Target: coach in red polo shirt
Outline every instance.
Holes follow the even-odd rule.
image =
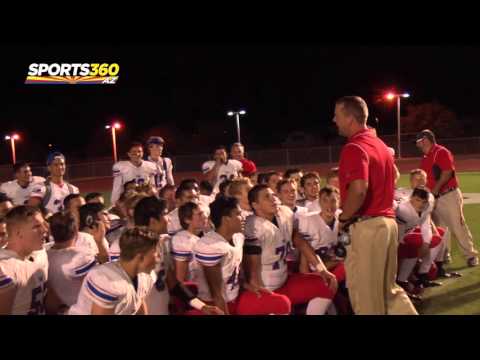
[[[438,226],[447,227],[457,240],[461,250],[467,261],[468,266],[477,266],[479,262],[478,257],[478,251],[474,248],[473,237],[465,221],[463,213],[463,197],[459,187],[458,179],[455,172],[454,159],[452,153],[446,148],[437,144],[434,133],[429,130],[424,130],[417,135],[416,145],[423,152],[424,156],[421,163],[421,167],[427,174],[427,186],[437,199],[435,208],[433,212],[433,219]],[[448,249],[452,248],[448,237]],[[447,252],[446,257],[450,257]]]
[[[398,229],[393,209],[394,185],[395,178],[393,158],[386,145],[367,127],[368,107],[362,98],[354,96],[340,98],[336,103],[334,120],[340,135],[348,138],[348,142],[343,148],[340,156],[339,175],[342,213],[339,218],[341,229],[345,230],[345,225],[357,219],[349,228],[351,243],[348,247],[345,262],[347,287],[355,314],[365,315],[408,314],[418,314],[404,290],[396,284],[397,265]]]

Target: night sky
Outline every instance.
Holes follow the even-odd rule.
[[[413,104],[437,101],[453,110],[460,120],[479,117],[480,47],[471,46],[375,46],[278,43],[232,44],[199,43],[165,44],[158,43],[126,44],[2,44],[0,64],[5,71],[0,87],[2,97],[0,115],[2,137],[11,130],[18,130],[23,136],[17,147],[19,159],[44,162],[49,143],[72,158],[82,160],[111,155],[110,134],[103,128],[110,119],[119,119],[127,126],[119,135],[120,149],[129,141],[155,133],[166,137],[169,155],[209,152],[214,144],[221,143],[228,145],[235,140],[234,120],[226,116],[226,110],[244,108],[249,113],[242,120],[242,140],[251,149],[280,147],[290,132],[299,130],[311,133],[318,144],[339,141],[331,122],[335,99],[344,95],[360,95],[368,102],[370,109],[381,121],[380,134],[395,133],[395,107],[378,100],[386,90],[408,91],[413,95],[408,101]],[[117,85],[23,85],[29,65],[34,62],[117,63],[121,66]],[[11,157],[6,141],[0,156],[0,163],[8,163]],[[472,130],[478,134],[480,129],[478,125]]]

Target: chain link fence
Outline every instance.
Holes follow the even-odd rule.
[[[330,146],[301,148],[279,149],[271,149],[252,151],[248,151],[248,158],[252,160],[260,167],[276,166],[289,167],[294,167],[302,165],[325,163],[334,163],[338,161],[342,145],[332,145]],[[67,164],[67,171],[66,178],[70,180],[90,178],[110,177],[112,173],[113,160],[101,160],[101,161]],[[447,147],[455,155],[480,154],[480,137],[464,138],[438,139],[438,143]],[[185,155],[173,156],[172,160],[174,164],[174,171],[181,172],[199,171],[203,162],[211,159],[212,154],[196,154],[194,155]],[[419,152],[415,145],[414,140],[402,142],[401,146],[402,158],[415,157],[419,157]],[[13,178],[11,165],[2,165],[0,168],[0,182],[8,181]],[[32,164],[32,170],[34,175],[39,176],[47,176],[47,167],[36,164]],[[387,144],[397,150],[396,142],[393,136],[391,137],[382,137]]]

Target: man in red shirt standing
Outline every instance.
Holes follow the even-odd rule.
[[[334,120],[340,135],[349,138],[342,150],[339,165],[339,177],[342,213],[339,218],[341,230],[349,232],[351,244],[347,246],[347,255],[345,261],[347,287],[355,314],[364,315],[383,315],[390,314],[413,315],[417,313],[405,291],[396,284],[397,267],[398,228],[393,210],[394,184],[395,175],[393,158],[386,145],[367,127],[368,107],[362,97],[348,96],[339,99],[336,103]]]
[[[233,159],[241,162],[243,167],[242,174],[243,176],[248,177],[249,177],[258,171],[254,162],[245,158],[245,154],[244,147],[242,144],[237,142],[232,145],[231,150],[231,158]]]
[[[471,267],[479,265],[478,252],[474,247],[473,237],[465,221],[463,210],[463,197],[459,187],[459,183],[455,172],[454,159],[452,153],[446,148],[437,144],[434,133],[429,130],[423,130],[417,136],[416,145],[424,154],[420,167],[427,173],[427,185],[436,199],[436,205],[433,212],[433,219],[437,226],[447,227],[456,238],[462,252],[467,260],[467,265]],[[451,245],[450,238],[448,238],[447,247],[447,258]]]

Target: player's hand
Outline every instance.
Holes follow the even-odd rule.
[[[430,247],[428,243],[422,243],[421,248],[420,246],[419,251],[418,253],[420,258],[422,258],[428,255],[430,250]]]
[[[317,274],[324,279],[324,280],[327,284],[328,288],[334,293],[336,293],[338,287],[338,283],[336,278],[334,274],[333,274],[327,270],[324,271],[316,273]]]
[[[101,243],[105,237],[106,233],[106,230],[105,225],[102,221],[98,221],[94,227],[93,229],[92,236],[93,236],[96,243]]]
[[[245,283],[244,286],[245,289],[254,293],[260,298],[262,293],[267,294],[272,294],[272,291],[269,290],[257,284],[249,283]]]
[[[201,310],[204,314],[209,315],[225,315],[224,311],[223,311],[219,308],[216,306],[205,305]]]

